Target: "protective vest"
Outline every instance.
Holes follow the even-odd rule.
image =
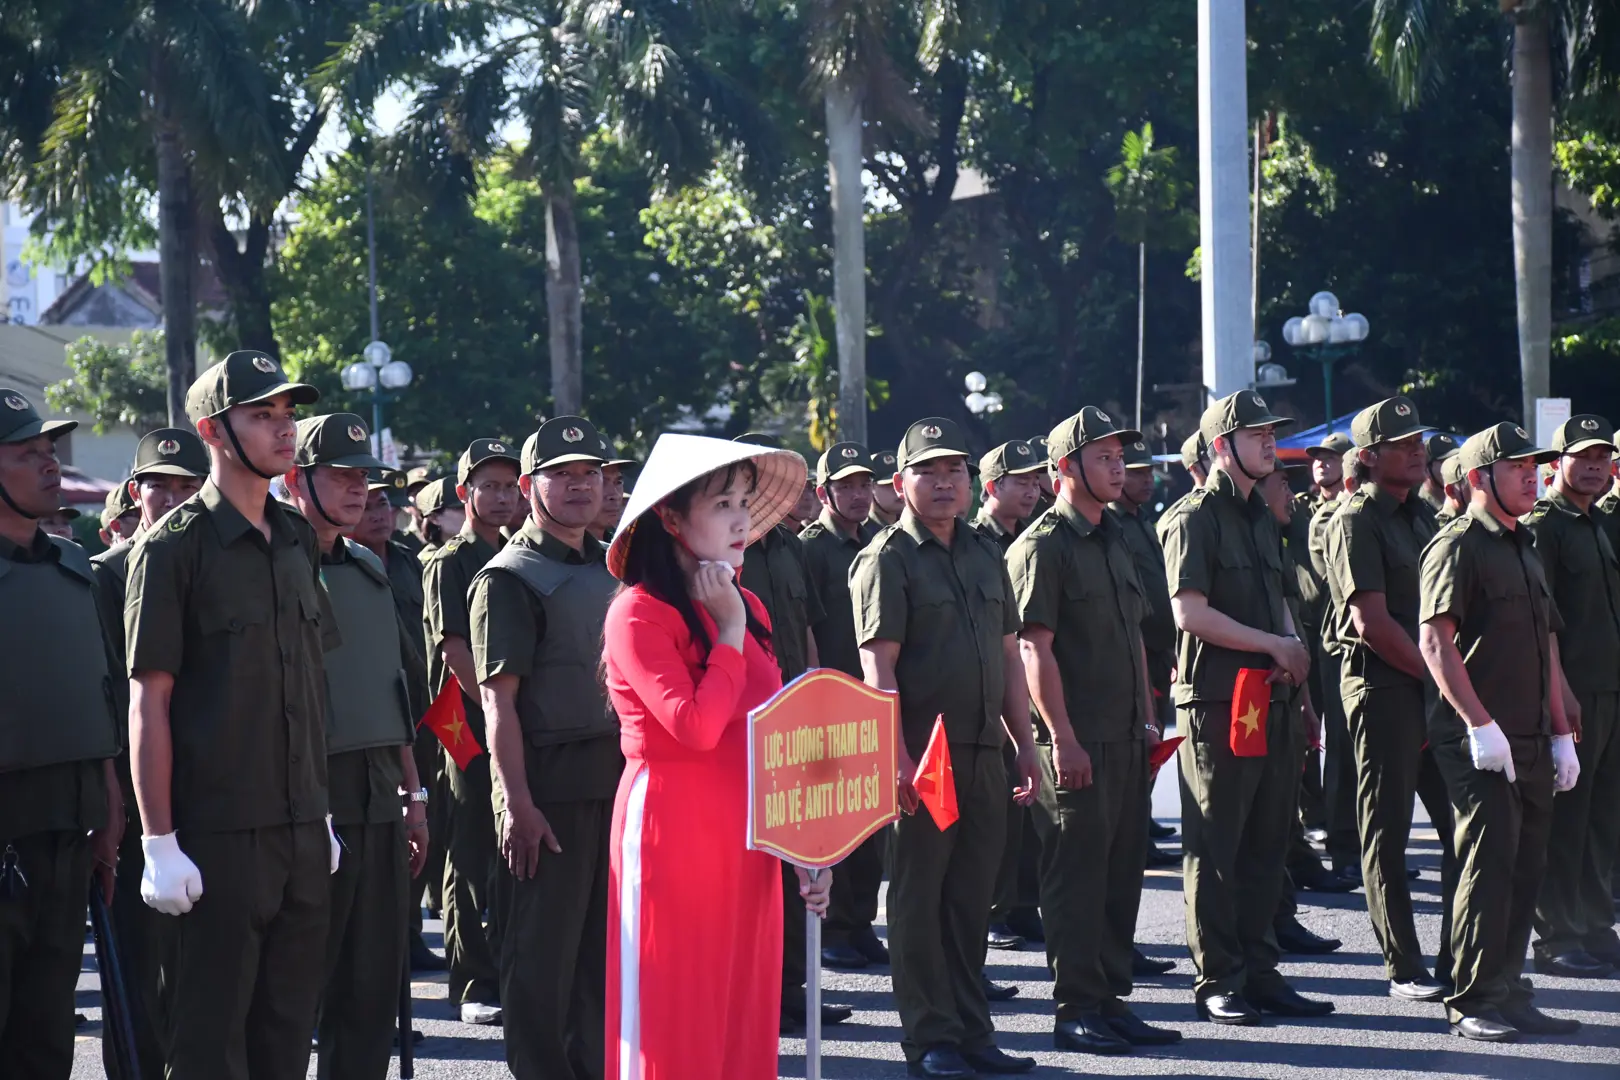
[[[113,711],[113,686],[100,617],[95,600],[93,570],[79,546],[53,537],[60,559],[35,563],[0,559],[0,682],[0,774],[68,762],[108,759],[120,753],[121,742]]]
[[[328,754],[411,743],[414,728],[402,664],[398,617],[385,569],[371,551],[345,540],[351,558],[344,563],[322,565],[321,572],[337,621],[343,644],[326,654],[325,667],[328,690],[327,734]]]
[[[521,581],[539,600],[545,613],[545,631],[537,644],[530,675],[521,681],[516,702],[521,728],[530,744],[538,748],[618,733],[618,722],[597,679],[605,614],[618,585],[601,559],[582,564],[563,563],[520,545],[507,545],[482,571],[509,574]]]

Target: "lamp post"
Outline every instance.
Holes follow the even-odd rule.
[[[366,218],[368,257],[368,292],[370,331],[370,341],[363,350],[363,360],[351,363],[342,369],[340,376],[343,387],[350,392],[369,391],[371,395],[373,452],[380,455],[382,448],[382,407],[385,402],[397,399],[400,392],[411,383],[414,373],[406,361],[392,359],[391,348],[380,339],[376,281],[376,253],[372,206],[371,174],[368,167],[366,197]]]
[[[1004,403],[1000,393],[986,391],[989,382],[983,373],[975,371],[969,373],[964,380],[964,387],[968,392],[964,398],[964,403],[975,416],[980,417],[1001,411]]]
[[[1253,356],[1255,368],[1255,379],[1252,385],[1255,390],[1270,390],[1295,385],[1297,381],[1289,376],[1285,367],[1279,363],[1272,362],[1273,352],[1268,342],[1256,339],[1253,349]]]
[[[1334,411],[1332,401],[1332,367],[1335,362],[1355,352],[1368,335],[1370,327],[1369,321],[1359,313],[1345,314],[1341,312],[1338,298],[1332,292],[1320,291],[1310,298],[1308,316],[1290,318],[1283,326],[1283,335],[1286,342],[1302,354],[1319,362],[1322,366],[1325,410],[1325,430],[1331,434],[1334,424]]]

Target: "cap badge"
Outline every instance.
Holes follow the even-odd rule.
[[[27,401],[18,394],[8,395],[5,399],[5,403],[10,409],[18,411],[26,411],[28,407]]]
[[[859,456],[859,452],[855,447],[847,446],[841,450],[841,456],[847,459],[855,458]]]
[[[1106,413],[1099,409],[1098,408],[1097,413],[1098,419],[1105,423],[1112,423],[1111,419]]]
[[[607,440],[604,438],[599,436],[599,448],[605,452],[609,450],[609,446]]]
[[[158,443],[156,448],[159,454],[166,456],[173,456],[179,452],[180,446],[177,440],[169,439],[164,439]]]
[[[563,430],[560,437],[566,442],[571,444],[579,442],[584,438],[584,434],[579,428],[571,426]]]
[[[1264,400],[1256,393],[1251,395],[1252,402],[1257,408],[1265,409],[1269,408]]]
[[[252,361],[252,366],[259,371],[266,374],[272,374],[276,372],[276,365],[270,358],[261,355],[253,357]]]
[[[1600,425],[1596,419],[1588,418],[1581,421],[1581,426],[1583,430],[1590,431],[1597,431]]]
[[[347,434],[350,440],[354,442],[360,442],[365,441],[367,437],[364,429],[359,425],[350,425],[347,429]]]
[[[1133,448],[1139,451],[1145,451],[1146,449],[1144,442],[1138,441],[1133,444]]]
[[[403,473],[395,473],[391,481],[392,487],[402,489],[408,487],[409,481],[408,476]]]
[[[1515,434],[1522,439],[1528,439],[1529,437],[1527,432],[1521,427],[1516,426],[1514,429]]]
[[[494,454],[503,454],[507,452],[506,446],[498,441],[490,441],[488,444],[488,451]]]
[[[1405,417],[1410,415],[1412,411],[1411,407],[1404,403],[1398,403],[1394,406],[1394,410],[1397,416]]]
[[[1015,447],[1015,452],[1021,456],[1029,456],[1031,452],[1030,448],[1024,444],[1017,444]]]
[[[920,430],[921,435],[927,439],[939,439],[942,435],[942,429],[937,425],[925,425]]]

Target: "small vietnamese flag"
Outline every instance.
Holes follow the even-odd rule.
[[[1234,683],[1229,740],[1230,749],[1235,757],[1264,757],[1267,753],[1267,722],[1269,714],[1271,688],[1268,669],[1240,668]]]
[[[437,736],[461,770],[465,770],[472,761],[484,751],[466,719],[460,685],[451,674],[438,695],[422,718],[419,727],[426,727]]]
[[[955,823],[959,816],[952,766],[941,713],[937,718],[925,752],[917,766],[913,782],[919,798],[929,811],[937,827],[943,831]]]

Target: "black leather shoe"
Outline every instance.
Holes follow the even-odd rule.
[[[999,950],[1014,950],[1021,949],[1025,942],[1024,938],[1015,932],[1003,922],[989,925],[986,943],[989,948]]]
[[[961,1055],[970,1067],[982,1074],[1015,1074],[1027,1072],[1033,1069],[1037,1063],[1034,1058],[1010,1055],[993,1045],[980,1050],[963,1051]]]
[[[1332,872],[1339,877],[1355,882],[1358,888],[1364,883],[1361,867],[1357,864],[1351,863],[1343,863],[1334,865]]]
[[[850,945],[864,956],[871,965],[887,966],[890,962],[890,952],[869,926],[851,936]]]
[[[1014,933],[1023,937],[1027,944],[1044,944],[1045,940],[1043,920],[1037,910],[1019,909],[1009,914],[1006,924]]]
[[[1586,946],[1584,951],[1597,960],[1608,963],[1620,969],[1620,941],[1611,941],[1602,944]]]
[[[1325,844],[1328,834],[1326,828],[1319,826],[1306,828],[1305,837],[1308,842],[1315,844]]]
[[[1512,1042],[1518,1039],[1519,1031],[1504,1020],[1502,1016],[1493,1010],[1484,1010],[1478,1015],[1465,1017],[1450,1024],[1451,1033],[1473,1041],[1490,1042]]]
[[[821,1024],[823,1028],[838,1025],[850,1019],[853,1014],[853,1008],[846,1006],[822,1003],[820,1007]]]
[[[1198,1018],[1217,1024],[1239,1026],[1251,1026],[1261,1023],[1261,1014],[1240,995],[1235,993],[1212,994],[1195,1002]]]
[[[1122,1011],[1116,1015],[1105,1015],[1108,1025],[1114,1032],[1134,1047],[1161,1046],[1179,1044],[1182,1040],[1181,1033],[1173,1029],[1151,1026],[1122,1005]]]
[[[1132,975],[1136,977],[1151,977],[1165,974],[1176,968],[1175,960],[1157,960],[1146,956],[1139,950],[1133,948],[1132,965],[1131,964]]]
[[[420,938],[416,938],[411,941],[409,956],[411,973],[426,973],[443,971],[447,969],[447,964],[443,957],[434,953]]]
[[[1016,997],[1019,992],[1019,987],[1011,984],[1004,985],[995,983],[981,973],[981,981],[987,1000],[993,1002],[1007,1001]]]
[[[1324,955],[1338,950],[1343,943],[1338,939],[1323,937],[1315,934],[1298,922],[1292,921],[1274,929],[1281,952],[1308,955]]]
[[[1409,867],[1407,870],[1407,876],[1408,880],[1419,880],[1421,876],[1421,872],[1419,868],[1415,867]]]
[[[1427,975],[1421,975],[1413,979],[1404,981],[1392,980],[1389,985],[1389,996],[1404,1000],[1417,1002],[1438,1001],[1448,994],[1447,988]]]
[[[1053,1032],[1053,1046],[1059,1050],[1108,1055],[1129,1054],[1132,1050],[1132,1044],[1115,1030],[1100,1013],[1085,1013],[1071,1020],[1057,1022]]]
[[[1294,880],[1297,887],[1310,891],[1329,894],[1341,894],[1351,892],[1361,887],[1361,882],[1333,872],[1317,864],[1318,869],[1316,873],[1308,873],[1295,876]]]
[[[1147,852],[1147,867],[1152,868],[1163,868],[1178,867],[1183,864],[1183,857],[1179,854],[1165,851],[1154,844],[1150,843]]]
[[[850,945],[845,944],[825,947],[822,950],[822,962],[825,967],[838,969],[859,970],[868,967],[870,962],[867,957]]]
[[[1571,978],[1608,978],[1614,971],[1613,965],[1597,959],[1581,948],[1552,957],[1538,956],[1535,960],[1535,971],[1540,974]]]
[[[1582,1024],[1575,1019],[1555,1017],[1545,1013],[1528,1003],[1504,1006],[1499,1010],[1502,1019],[1522,1033],[1529,1035],[1563,1035],[1572,1034],[1580,1030]]]
[[[930,1048],[918,1062],[908,1064],[907,1070],[909,1075],[937,1080],[970,1080],[976,1075],[973,1069],[956,1049],[946,1046]]]
[[[1285,985],[1275,990],[1261,994],[1245,992],[1244,996],[1250,1005],[1262,1012],[1290,1018],[1319,1018],[1335,1012],[1335,1004],[1330,1001],[1307,998]]]
[[[1151,818],[1148,827],[1148,834],[1151,840],[1162,840],[1171,838],[1177,835],[1177,830],[1173,827],[1161,823]]]

